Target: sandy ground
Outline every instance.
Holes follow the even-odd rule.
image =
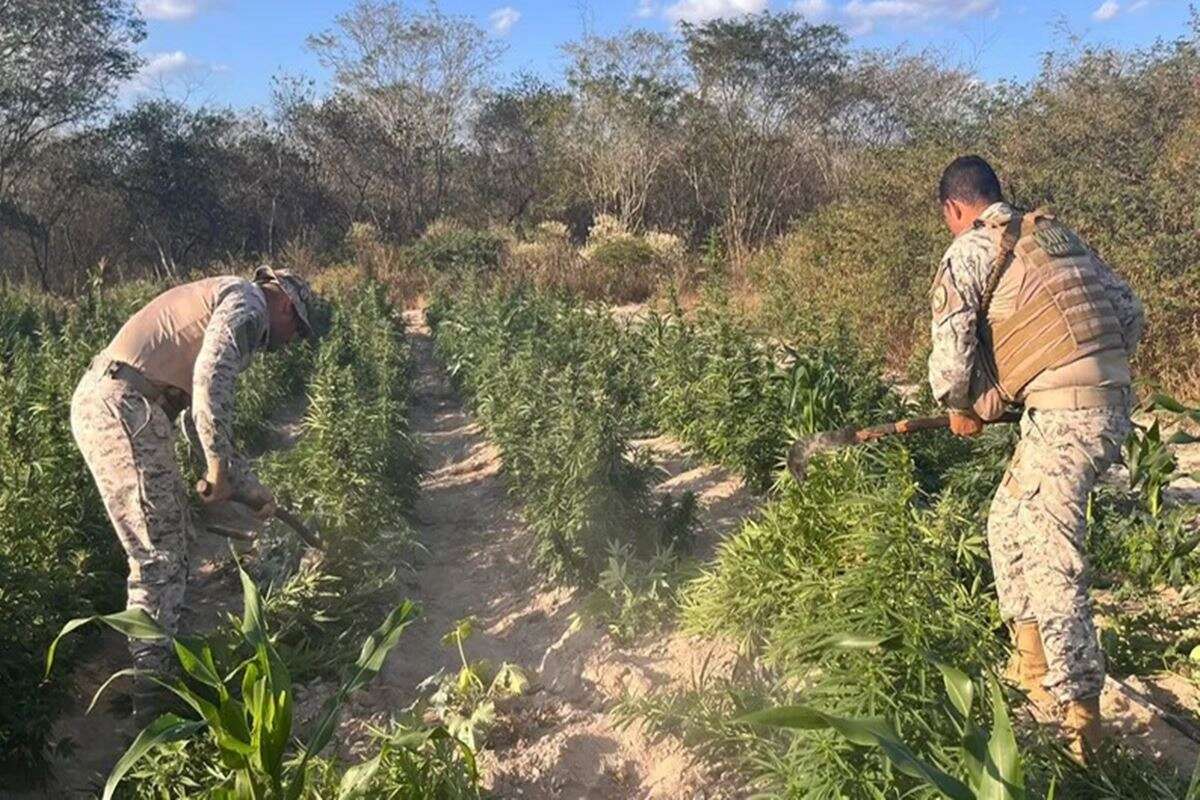
[[[688,681],[711,655],[710,672],[730,662],[733,653],[719,645],[669,633],[624,649],[588,625],[573,631],[572,618],[583,598],[567,589],[546,584],[529,560],[532,541],[500,474],[500,457],[451,388],[420,314],[406,315],[418,365],[412,423],[425,448],[427,472],[416,511],[418,538],[425,547],[415,566],[409,595],[423,606],[422,618],[408,632],[381,678],[351,705],[360,722],[378,720],[418,699],[417,684],[440,668],[455,669],[458,655],[439,641],[461,617],[475,616],[477,634],[467,644],[468,656],[518,664],[532,676],[532,687],[522,698],[502,704],[496,735],[481,756],[486,788],[498,798],[720,798],[741,796],[718,777],[695,765],[677,741],[652,739],[635,727],[619,729],[611,707],[625,695],[651,691],[673,681]],[[739,480],[720,468],[696,464],[668,440],[656,439],[635,443],[652,450],[663,472],[658,491],[695,491],[700,506],[702,549],[733,528],[758,505]]]

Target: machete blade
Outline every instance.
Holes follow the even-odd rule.
[[[839,449],[858,444],[857,430],[851,427],[838,430],[819,433],[797,440],[790,449],[787,462],[788,469],[798,482],[803,483],[806,479],[808,465],[812,457],[818,453]]]

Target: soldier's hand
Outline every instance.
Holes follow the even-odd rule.
[[[272,518],[275,514],[277,506],[276,500],[272,492],[261,484],[257,484],[247,498],[248,503],[257,519],[264,522]]]
[[[218,462],[209,465],[204,478],[197,483],[197,492],[205,503],[215,503],[224,502],[232,498],[234,493],[233,483],[229,479],[228,472]]]
[[[957,437],[970,438],[980,435],[984,428],[984,422],[972,412],[955,412],[951,411],[949,416],[950,422],[950,429]]]

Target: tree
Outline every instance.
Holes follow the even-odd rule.
[[[446,15],[433,3],[423,12],[411,11],[399,3],[361,0],[349,11],[337,16],[337,29],[309,37],[308,44],[324,66],[332,70],[337,92],[346,96],[373,120],[375,130],[398,152],[421,171],[430,174],[429,199],[423,217],[437,216],[444,212],[462,136],[475,109],[490,70],[502,49],[474,21],[465,17]]]
[[[696,92],[689,105],[689,176],[700,203],[721,220],[724,240],[735,258],[780,230],[795,213],[820,201],[828,155],[824,136],[846,96],[842,90],[848,63],[846,35],[835,26],[809,24],[795,13],[764,13],[758,15],[681,25],[686,57],[693,74]]]
[[[17,192],[23,176],[28,173],[36,147],[55,131],[89,120],[109,103],[118,85],[132,76],[141,64],[134,47],[144,38],[144,23],[126,0],[0,0],[0,119],[0,227],[18,228],[34,239],[45,239],[47,226],[22,208]]]
[[[658,34],[639,30],[611,38],[591,36],[563,48],[571,60],[566,79],[573,92],[575,109],[566,139],[566,151],[595,212],[609,212],[634,229],[641,226],[650,191],[677,149],[676,124],[683,88],[677,49],[672,41]]]
[[[473,163],[470,173],[482,208],[497,214],[510,225],[521,223],[538,203],[549,203],[566,182],[557,179],[561,132],[570,118],[571,96],[538,79],[526,76],[512,86],[488,95],[472,127]]]

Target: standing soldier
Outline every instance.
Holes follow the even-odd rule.
[[[1045,212],[1022,213],[1004,202],[998,178],[985,160],[970,155],[953,161],[942,176],[939,195],[945,221],[955,238],[936,273],[931,294],[933,350],[928,365],[933,395],[949,409],[953,433],[967,438],[981,433],[983,421],[997,419],[1007,406],[1022,406],[1021,439],[989,511],[988,540],[1002,615],[1013,631],[1020,683],[1038,706],[1059,711],[1073,752],[1080,758],[1100,741],[1100,697],[1106,670],[1092,615],[1084,548],[1087,499],[1099,475],[1120,457],[1121,445],[1131,429],[1130,359],[1139,343],[1143,323],[1142,306],[1129,287],[1074,233]]]
[[[175,633],[186,587],[189,520],[187,491],[173,452],[173,420],[188,407],[212,490],[203,500],[214,504],[236,498],[253,507],[264,520],[274,511],[274,499],[235,450],[232,434],[235,379],[259,349],[276,349],[309,332],[308,311],[311,293],[306,283],[288,271],[259,267],[252,282],[231,276],[204,279],[167,290],[129,319],[106,349],[96,357],[74,393],[71,410],[72,431],[98,487],[110,519],[128,557],[127,608],[143,608],[169,634]],[[163,670],[170,659],[167,641],[131,641],[134,667],[145,670]],[[134,710],[139,718],[153,712],[154,693],[148,681],[135,683]]]

